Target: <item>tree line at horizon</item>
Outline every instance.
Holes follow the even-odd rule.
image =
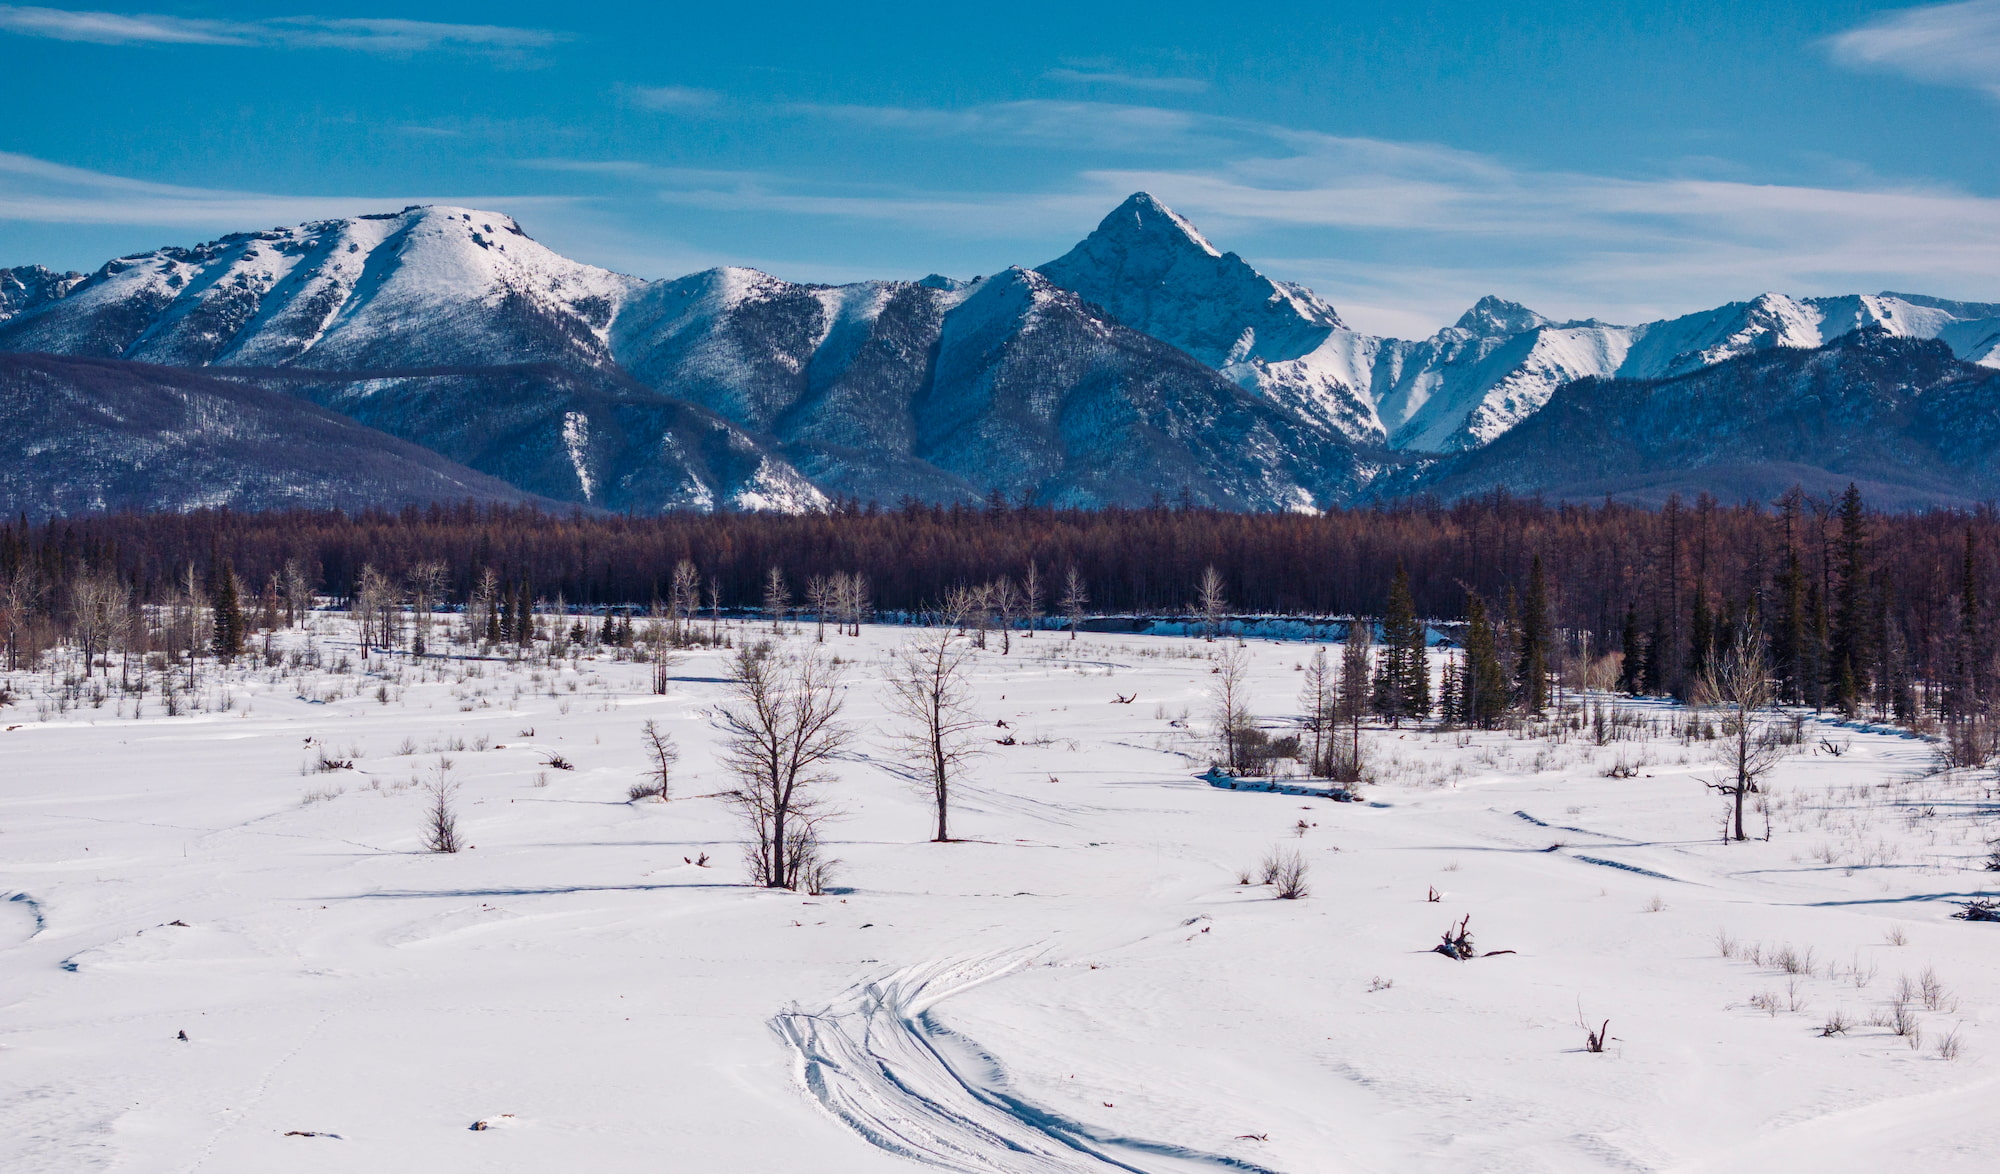
[[[250,627],[267,626],[324,597],[365,617],[406,609],[478,610],[485,636],[516,639],[555,605],[604,616],[591,635],[616,638],[615,612],[794,609],[851,625],[865,611],[908,615],[939,607],[956,589],[977,589],[1002,631],[1058,614],[1070,626],[1090,615],[1197,616],[1211,636],[1227,616],[1361,617],[1378,623],[1388,657],[1424,621],[1447,627],[1463,651],[1434,691],[1404,664],[1377,690],[1382,715],[1491,724],[1509,712],[1539,712],[1552,682],[1685,698],[1722,650],[1750,637],[1767,648],[1782,701],[1906,723],[1982,715],[1999,671],[1987,593],[2000,569],[2000,512],[1872,513],[1853,487],[1834,500],[1793,491],[1770,507],[1672,499],[1663,507],[1558,505],[1497,495],[1447,505],[1431,502],[1293,516],[1163,507],[1092,511],[986,506],[845,507],[814,515],[727,514],[605,517],[469,504],[397,511],[131,514],[0,524],[0,664],[17,671],[59,644],[109,652],[110,612],[121,606],[156,617],[118,637],[142,650],[240,652]],[[203,641],[164,635],[200,599]]]

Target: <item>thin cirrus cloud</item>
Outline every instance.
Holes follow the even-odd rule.
[[[670,111],[699,111],[718,106],[722,96],[719,92],[702,88],[679,85],[645,86],[628,87],[625,92],[634,104],[646,109]]]
[[[1968,0],[1893,11],[1830,39],[1829,46],[1835,60],[1850,66],[1894,70],[1928,83],[1973,87],[2000,98],[2000,0]]]
[[[180,229],[236,231],[395,209],[415,204],[436,202],[507,208],[548,208],[575,203],[574,198],[557,196],[462,196],[441,200],[404,196],[357,197],[301,196],[181,186],[135,179],[63,165],[16,153],[0,152],[0,221],[55,224],[143,226]]]
[[[1209,82],[1198,78],[1136,74],[1115,69],[1078,66],[1066,66],[1048,70],[1042,75],[1045,79],[1083,85],[1105,85],[1147,91],[1182,93],[1201,93],[1209,88]]]
[[[451,48],[485,52],[515,52],[552,45],[565,38],[551,31],[489,25],[455,24],[392,18],[329,18],[302,16],[245,21],[73,10],[0,4],[0,32],[64,41],[103,44],[203,45],[245,47],[320,47],[395,53]]]
[[[1990,299],[1993,272],[2000,272],[2000,201],[1946,189],[1878,182],[1824,187],[1685,177],[1629,178],[1517,168],[1479,153],[1435,145],[1336,136],[1244,120],[1105,103],[1016,102],[952,110],[798,105],[786,111],[893,137],[962,137],[997,144],[1066,148],[1084,142],[1146,149],[1156,166],[1072,170],[1049,191],[967,191],[917,187],[858,189],[848,181],[761,176],[754,182],[678,181],[666,174],[645,176],[664,202],[721,212],[836,218],[958,238],[1038,238],[1053,247],[1134,190],[1149,190],[1195,218],[1217,240],[1276,245],[1277,257],[1260,262],[1277,276],[1304,280],[1337,299],[1364,299],[1382,325],[1449,320],[1481,293],[1503,292],[1558,315],[1639,321],[1777,290],[1805,294],[1900,289]]]

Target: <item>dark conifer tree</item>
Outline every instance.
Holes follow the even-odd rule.
[[[1541,559],[1539,553],[1532,558],[1527,595],[1521,607],[1516,653],[1516,694],[1523,711],[1530,715],[1540,715],[1546,707],[1548,696],[1548,678],[1552,659],[1549,597]]]
[[[1390,592],[1383,624],[1384,651],[1378,671],[1375,691],[1377,712],[1398,726],[1404,718],[1424,719],[1431,712],[1431,694],[1427,657],[1425,624],[1417,617],[1406,571],[1399,564]]]
[[[1808,577],[1802,561],[1796,532],[1799,524],[1802,494],[1795,490],[1786,495],[1782,503],[1785,547],[1775,582],[1778,612],[1772,634],[1773,653],[1782,699],[1795,703],[1804,702],[1809,694],[1808,681],[1813,678],[1809,667],[1810,611],[1808,604]]]
[[[1659,611],[1655,610],[1649,636],[1646,643],[1646,653],[1641,683],[1643,693],[1654,696],[1663,695],[1669,691],[1667,663],[1670,639],[1665,619]]]
[[[239,589],[233,567],[226,559],[217,571],[212,592],[214,620],[212,642],[215,654],[224,661],[232,661],[243,653],[246,645],[247,625],[241,605]]]
[[[1483,601],[1475,594],[1469,594],[1466,605],[1468,616],[1465,669],[1462,686],[1463,708],[1461,721],[1490,729],[1502,719],[1508,706],[1508,687],[1506,673],[1499,656],[1494,634]]]
[[[1865,550],[1866,514],[1858,487],[1851,482],[1840,502],[1840,566],[1836,605],[1832,621],[1830,656],[1835,706],[1851,717],[1863,699],[1868,658]]]
[[[1708,602],[1706,584],[1697,578],[1692,593],[1692,613],[1690,619],[1690,652],[1687,669],[1691,678],[1697,678],[1707,670],[1717,644],[1714,618]]]
[[[1622,656],[1617,687],[1621,692],[1628,694],[1639,694],[1644,666],[1644,649],[1635,606],[1628,602],[1621,631],[1621,644]]]

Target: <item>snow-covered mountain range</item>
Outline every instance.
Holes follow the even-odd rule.
[[[975,501],[994,492],[1056,505],[1138,504],[1162,496],[1239,509],[1312,509],[1412,482],[1442,454],[1478,450],[1537,414],[1560,388],[1580,378],[1661,379],[1776,347],[1816,347],[1860,327],[1944,343],[1957,359],[2000,368],[2000,306],[1896,294],[1794,299],[1777,294],[1637,327],[1553,320],[1492,296],[1428,339],[1394,340],[1349,330],[1333,307],[1303,287],[1269,279],[1147,194],[1137,193],[1060,259],[983,278],[806,285],[735,267],[652,282],[569,260],[533,241],[505,214],[437,206],[239,235],[117,259],[91,275],[0,269],[0,349],[195,368],[299,395],[543,497],[612,509],[819,508],[831,499]]]
[[[1562,386],[1542,410],[1488,445],[1406,467],[1376,488],[1391,495],[1402,484],[1450,498],[1500,489],[1580,500],[1622,499],[1658,505],[1671,494],[1711,493],[1725,500],[1772,500],[1794,485],[1831,498],[1852,481],[1872,504],[1886,508],[1967,507],[2000,497],[2000,368],[1964,363],[1942,340],[1899,337],[1878,326],[1847,333],[1818,348],[1771,347],[1659,379],[1585,379]]]

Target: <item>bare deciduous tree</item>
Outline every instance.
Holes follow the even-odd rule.
[[[815,643],[824,643],[828,613],[834,609],[836,599],[840,596],[839,585],[846,579],[845,574],[833,577],[815,576],[809,580],[806,594],[807,606],[813,611],[816,626]],[[841,618],[844,623],[844,614]]]
[[[631,800],[653,797],[665,802],[670,799],[671,772],[679,757],[679,750],[671,735],[658,727],[657,722],[648,719],[641,728],[642,741],[648,760],[646,782],[632,787],[629,792]]]
[[[441,562],[432,560],[419,563],[408,570],[407,577],[414,615],[414,629],[411,645],[412,652],[419,657],[427,654],[430,636],[432,613],[446,583],[447,567]]]
[[[1338,680],[1323,645],[1316,648],[1306,665],[1299,699],[1303,714],[1303,724],[1310,740],[1307,764],[1309,773],[1323,776],[1329,773],[1327,743],[1338,717]]]
[[[668,601],[669,615],[668,619],[669,637],[677,647],[690,641],[689,635],[700,601],[700,575],[694,563],[687,559],[681,559],[676,564],[672,577]]]
[[[1043,603],[1045,590],[1036,561],[1029,560],[1022,582],[1022,616],[1025,623],[1024,638],[1031,638],[1043,616]]]
[[[1089,595],[1077,568],[1072,564],[1066,571],[1064,592],[1060,604],[1066,618],[1070,640],[1075,640],[1083,618],[1084,610],[1089,601]]]
[[[1744,823],[1747,796],[1760,792],[1761,780],[1786,754],[1789,748],[1769,719],[1777,688],[1761,640],[1747,634],[1734,642],[1696,682],[1696,703],[1720,710],[1723,736],[1716,741],[1714,754],[1725,770],[1720,777],[1702,781],[1732,802],[1733,840],[1747,840]]]
[[[966,762],[977,753],[970,734],[979,723],[972,715],[970,690],[964,673],[970,654],[961,635],[948,622],[924,631],[898,650],[889,672],[891,711],[908,725],[891,738],[923,773],[934,804],[936,820],[934,842],[950,840],[948,819],[951,791]]]
[[[1240,766],[1240,747],[1243,731],[1250,721],[1247,700],[1248,655],[1240,648],[1231,646],[1224,649],[1217,657],[1210,689],[1211,717],[1218,745],[1222,753],[1221,766],[1234,773]]]
[[[991,608],[998,618],[998,624],[1002,637],[1002,655],[1011,654],[1011,636],[1021,611],[1021,597],[1019,589],[1010,578],[1004,576],[988,584],[987,591]]]
[[[1219,631],[1222,616],[1227,608],[1223,577],[1213,565],[1205,567],[1200,581],[1197,607],[1202,619],[1205,639],[1212,643]]]
[[[281,574],[281,586],[288,627],[300,624],[309,612],[313,602],[313,591],[303,566],[297,558],[285,560]]]
[[[733,667],[730,686],[735,702],[718,706],[712,711],[724,734],[723,761],[739,782],[729,797],[750,825],[752,840],[747,849],[753,883],[774,888],[812,887],[829,863],[821,857],[817,828],[829,815],[816,792],[831,779],[830,761],[851,739],[851,730],[837,718],[842,708],[838,668],[815,652],[799,657],[781,657],[762,645],[740,650]]]
[[[783,575],[779,568],[772,566],[767,572],[764,591],[764,607],[771,620],[773,634],[782,634],[784,617],[791,604],[790,593]]]

